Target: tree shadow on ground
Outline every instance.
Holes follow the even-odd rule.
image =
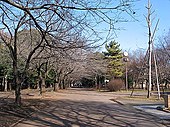
[[[29,106],[24,105],[20,106],[15,105],[14,100],[14,98],[8,98],[0,97],[0,127],[9,127],[13,124],[20,120],[20,119],[25,118],[31,117],[31,113],[34,112],[34,109]]]
[[[17,127],[23,126],[25,124],[31,126],[40,127],[44,127],[48,126],[53,127],[146,127],[144,126],[151,127],[158,127],[163,126],[161,120],[154,116],[148,114],[139,110],[134,109],[134,108],[122,105],[120,105],[116,103],[108,103],[108,104],[100,102],[88,101],[76,101],[64,100],[60,100],[54,101],[44,100],[43,102],[49,105],[46,108],[39,110],[30,118],[24,121],[16,126]]]

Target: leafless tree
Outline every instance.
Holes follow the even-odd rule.
[[[136,50],[129,54],[129,57],[130,61],[128,67],[129,72],[128,73],[129,79],[130,77],[135,84],[140,84],[138,83],[142,82],[147,79],[147,69],[148,71],[147,67],[148,65],[147,61],[146,52],[140,49],[138,50]]]
[[[167,87],[167,85],[170,81],[170,75],[169,70],[168,72],[170,66],[169,62],[170,54],[170,39],[169,37],[170,33],[168,31],[167,35],[163,35],[163,37],[159,38],[158,44],[156,48],[156,52],[157,56],[159,72],[160,77],[160,81],[162,84],[166,84]]]
[[[17,49],[18,43],[18,34],[20,30],[26,29],[28,30],[33,28],[37,30],[41,34],[41,38],[38,44],[30,53],[27,58],[24,71],[29,67],[29,64],[33,55],[39,47],[44,46],[48,46],[52,48],[64,48],[60,45],[68,43],[72,44],[73,39],[69,38],[74,35],[80,35],[88,41],[88,45],[97,42],[103,38],[99,36],[100,31],[97,30],[100,24],[106,23],[109,28],[108,33],[105,39],[108,40],[111,35],[113,29],[114,31],[115,29],[114,25],[119,22],[124,21],[120,14],[122,13],[126,13],[131,16],[134,13],[131,9],[131,4],[135,1],[131,0],[127,0],[123,1],[121,0],[116,2],[112,0],[106,1],[86,1],[64,0],[60,1],[56,0],[52,1],[46,0],[35,1],[31,0],[0,0],[0,19],[1,17],[0,23],[3,24],[2,28],[6,34],[1,34],[1,38],[8,47],[10,51],[13,62],[14,82],[16,85],[16,90],[15,92],[16,98],[15,102],[20,105],[21,101],[20,91],[21,87],[21,83],[18,76],[18,47]],[[54,38],[58,40],[56,45],[53,41],[49,41],[48,38],[49,35]]]

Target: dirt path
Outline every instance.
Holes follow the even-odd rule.
[[[148,114],[139,110],[137,110],[132,107],[127,106],[119,104],[110,100],[111,99],[116,99],[119,95],[111,93],[101,93],[93,91],[75,89],[71,89],[73,90],[62,91],[54,93],[51,96],[44,98],[44,103],[48,103],[48,107],[32,115],[32,118],[25,120],[24,120],[15,126],[16,127],[48,127],[46,126],[53,127],[165,127],[167,126],[163,125],[161,120],[154,116]]]

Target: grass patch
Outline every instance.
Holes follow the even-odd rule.
[[[158,99],[158,97],[154,96],[149,97],[151,98],[147,98],[147,96],[141,95],[136,95],[132,96],[131,97],[129,96],[123,97],[123,99],[128,99],[135,100],[139,100],[152,101],[163,101],[163,98]]]

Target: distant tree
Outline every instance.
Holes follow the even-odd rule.
[[[1,57],[0,66],[0,80],[1,90],[7,91],[7,84],[9,84],[8,81],[8,79],[12,79],[14,77],[10,74],[12,74],[11,70],[12,72],[11,58],[10,60],[9,50],[5,47],[3,43],[2,44],[0,40],[0,59]],[[11,88],[10,86],[9,88]]]
[[[111,41],[110,43],[105,45],[105,47],[107,51],[105,52],[103,52],[108,63],[108,73],[112,78],[115,77],[121,77],[123,73],[122,65],[123,67],[122,59],[123,55],[122,57],[122,52],[120,48],[120,44],[117,44],[119,43],[115,41]]]
[[[104,81],[104,77],[107,71],[107,64],[105,60],[104,59],[105,56],[102,53],[98,52],[89,52],[88,56],[87,54],[86,63],[86,76],[87,76],[86,78],[90,80],[93,80],[95,82],[96,88],[99,88],[100,89],[102,83],[103,85]]]
[[[159,38],[158,44],[156,48],[157,61],[158,65],[160,81],[160,83],[165,83],[166,86],[169,82],[170,84],[170,70],[169,72],[170,68],[169,70],[170,66],[170,29],[169,32],[165,35],[163,35],[163,36]]]
[[[130,79],[129,86],[133,87],[132,86],[134,82],[136,84],[141,83],[147,80],[148,82],[148,72],[147,74],[148,70],[148,65],[147,60],[148,58],[146,56],[146,51],[139,49],[136,50],[131,52],[129,55],[130,63],[129,61],[128,70],[129,70],[128,75],[129,81]]]

